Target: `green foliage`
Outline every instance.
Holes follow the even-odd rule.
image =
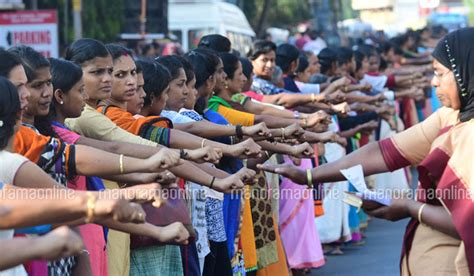
[[[98,1],[92,0],[82,0],[83,2],[82,22],[83,26],[83,37],[92,37],[107,42],[112,42],[121,31],[123,22],[123,0],[102,0]]]
[[[115,41],[116,35],[120,33],[122,29],[124,0],[82,0],[82,18],[83,36],[95,38],[107,42]],[[56,9],[58,13],[59,38],[62,45],[69,44],[74,38],[73,28],[72,5],[72,0],[38,0],[38,7],[41,9]],[[64,7],[67,1],[69,1],[68,22],[68,26],[64,26]],[[67,38],[64,34],[64,28],[67,28]]]
[[[272,4],[268,14],[267,23],[266,21],[265,27],[273,26],[274,27],[283,27],[294,26],[301,22],[312,18],[309,1],[305,0],[271,0]],[[243,10],[253,27],[255,28],[262,11],[263,4],[265,0],[243,0]]]

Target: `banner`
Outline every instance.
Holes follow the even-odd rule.
[[[33,48],[47,57],[59,57],[58,42],[57,12],[54,10],[39,10],[35,11],[0,12],[0,46],[6,48],[19,45],[26,45]]]

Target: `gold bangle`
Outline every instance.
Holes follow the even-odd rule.
[[[207,139],[202,139],[201,146],[202,149],[205,145],[205,141],[207,141]]]
[[[314,103],[315,101],[315,94],[313,93],[311,93],[311,102]]]
[[[314,188],[313,187],[312,172],[311,169],[306,169],[307,182],[307,186],[310,188]]]
[[[303,128],[306,128],[304,129],[308,128],[308,119],[306,118],[303,119],[304,124]]]
[[[124,174],[124,164],[123,160],[124,156],[122,153],[119,158],[119,162],[120,174]]]
[[[93,221],[95,210],[96,203],[96,199],[95,195],[90,192],[87,192],[87,198],[88,196],[87,205],[87,214],[86,218],[85,223],[90,223]]]
[[[282,135],[282,140],[285,140],[285,128],[282,127],[281,129]]]
[[[418,220],[420,224],[425,224],[422,221],[422,214],[424,207],[428,204],[424,203],[423,203],[419,209],[418,212]]]
[[[267,157],[267,159],[270,159],[270,155],[268,151],[264,151],[264,152]]]

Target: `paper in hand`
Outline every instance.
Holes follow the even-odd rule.
[[[364,177],[362,165],[361,164],[345,169],[340,170],[344,177],[354,186],[357,191],[356,195],[360,196],[364,200],[369,200],[377,202],[383,205],[387,205],[387,206],[391,204],[391,199],[387,198],[382,195],[368,189]]]

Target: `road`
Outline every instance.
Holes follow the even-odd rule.
[[[344,255],[338,256],[328,256],[326,260],[326,264],[321,268],[313,270],[309,275],[316,276],[344,276],[348,275],[353,276],[381,275],[394,276],[399,275],[399,261],[403,235],[407,220],[396,222],[392,222],[376,219],[369,221],[369,226],[366,233],[367,237],[365,246],[360,246],[348,245],[343,247]]]

